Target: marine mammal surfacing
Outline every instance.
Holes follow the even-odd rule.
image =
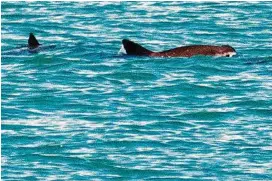
[[[31,49],[37,48],[40,44],[41,45],[36,38],[33,33],[30,33],[29,36],[28,43],[28,47]]]
[[[149,50],[134,42],[127,39],[123,39],[122,42],[123,49],[125,54],[132,55],[144,56],[159,57],[189,57],[197,55],[214,56],[220,56],[231,57],[236,54],[236,52],[234,48],[228,45],[217,46],[213,45],[193,45],[180,47],[160,52],[154,52]]]
[[[36,38],[33,33],[31,33],[29,34],[28,45],[28,51],[31,53],[36,53],[40,51],[45,50],[51,49],[56,47],[56,45],[46,45],[40,44]]]

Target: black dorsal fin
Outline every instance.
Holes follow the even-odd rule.
[[[123,39],[122,42],[123,45],[125,50],[127,51],[125,52],[129,55],[146,55],[146,56],[151,54],[153,52],[149,50],[136,43],[126,39]]]
[[[40,45],[39,43],[33,34],[34,33],[30,33],[28,41],[28,45],[29,47],[34,48]]]

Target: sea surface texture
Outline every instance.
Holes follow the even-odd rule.
[[[2,2],[1,76],[2,80],[1,108],[2,144],[2,180],[125,180],[234,180],[272,180],[272,2],[251,3],[247,2],[223,2],[219,3],[207,2],[192,3],[176,2]],[[123,38],[132,40],[153,51],[162,51],[180,46],[193,44],[230,45],[236,49],[237,55],[233,57],[211,57],[199,56],[188,58],[162,58],[127,56],[118,54]],[[48,47],[37,52],[29,52],[25,46],[30,32],[34,33],[40,43]]]

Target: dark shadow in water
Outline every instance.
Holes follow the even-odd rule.
[[[8,50],[2,52],[1,55],[3,58],[17,56],[24,55],[28,55],[35,54],[41,52],[47,51],[51,51],[56,48],[56,45],[42,45],[37,48],[31,49],[29,49],[27,45],[21,45],[17,47],[12,49]]]
[[[256,57],[258,58],[254,58],[246,59],[245,65],[246,63],[246,65],[259,64],[265,64],[271,62],[272,62],[272,57]]]
[[[35,56],[28,58],[23,61],[24,65],[25,68],[29,69],[38,68],[39,66],[39,70],[58,71],[69,68],[72,64],[71,62],[73,62],[62,58],[57,57],[53,55],[37,54]]]

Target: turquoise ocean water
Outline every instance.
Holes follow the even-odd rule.
[[[2,81],[2,112],[1,116],[2,136],[2,180],[183,180],[272,180],[272,17],[272,2],[249,3],[245,2],[199,3],[167,2],[47,2],[2,2],[2,41],[1,75]],[[160,58],[125,56],[118,55],[123,37],[135,41],[147,48],[156,51],[164,50],[184,45],[199,44],[232,45],[239,54],[231,58],[224,57]],[[56,47],[35,53],[20,49],[27,41],[30,32],[34,33],[39,41],[45,45],[56,45]]]

